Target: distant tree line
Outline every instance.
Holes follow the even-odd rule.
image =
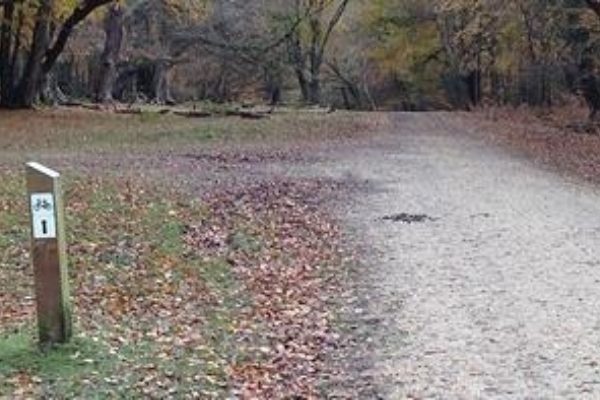
[[[600,0],[373,0],[365,3],[351,0],[131,0],[0,0],[0,107],[30,107],[37,103],[69,103],[74,101],[171,103],[190,101],[235,101],[298,102],[358,109],[387,108],[409,110],[448,108],[466,109],[484,104],[526,104],[545,107],[556,105],[577,94],[587,101],[593,118],[599,113],[600,97],[597,66],[600,48]]]
[[[286,85],[290,85],[289,73],[293,74],[304,102],[314,104],[322,102],[322,72],[326,63],[327,48],[351,0],[304,0],[260,2],[209,0],[81,0],[75,2],[64,0],[0,0],[0,107],[30,107],[36,103],[62,103],[80,99],[90,99],[101,103],[136,101],[163,103],[190,100],[229,101],[241,96],[256,97],[258,92],[272,103],[280,102]]]
[[[455,108],[469,108],[483,103],[543,106],[552,106],[575,94],[582,94],[595,117],[600,104],[596,65],[600,53],[599,30],[600,2],[595,0],[441,0],[430,2],[411,0],[376,0],[371,8],[370,25],[381,45],[374,56],[390,81],[404,92],[402,96],[405,107],[423,108],[435,106],[435,102]]]

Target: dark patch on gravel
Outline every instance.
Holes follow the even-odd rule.
[[[417,214],[399,213],[401,214],[396,214],[385,216],[382,218],[384,221],[388,221],[404,223],[406,224],[421,223],[436,221],[437,219],[429,216],[425,214]]]

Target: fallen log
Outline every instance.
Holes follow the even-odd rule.
[[[122,109],[116,108],[114,111],[115,113],[120,114],[137,115],[141,115],[143,111],[142,110],[141,108],[132,108]]]
[[[192,111],[177,110],[173,111],[174,116],[175,115],[184,117],[189,118],[207,118],[212,116],[214,115],[210,112],[206,111],[200,111],[194,110]]]
[[[247,111],[245,110],[230,110],[225,112],[226,117],[227,116],[237,116],[244,119],[249,119],[258,120],[266,118],[268,118],[270,113],[268,112]]]

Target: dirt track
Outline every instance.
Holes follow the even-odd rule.
[[[348,178],[367,183],[370,188],[339,213],[354,236],[370,250],[360,277],[361,292],[368,298],[366,309],[354,309],[356,321],[369,321],[373,341],[369,367],[360,374],[376,381],[378,395],[386,399],[495,399],[600,398],[600,247],[600,192],[592,186],[572,181],[461,133],[468,127],[468,120],[444,114],[396,114],[391,136],[371,146],[328,156],[329,160],[310,168],[310,174]],[[401,222],[415,218],[422,221]]]

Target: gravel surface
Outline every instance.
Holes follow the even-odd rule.
[[[359,284],[367,305],[353,311],[355,321],[370,324],[369,364],[360,374],[375,381],[379,398],[389,399],[600,399],[600,247],[600,192],[592,186],[562,177],[499,149],[462,134],[461,130],[468,129],[469,120],[445,114],[394,114],[394,132],[368,147],[326,155],[327,161],[297,172],[368,182],[368,189],[339,211],[349,230],[369,249]]]

